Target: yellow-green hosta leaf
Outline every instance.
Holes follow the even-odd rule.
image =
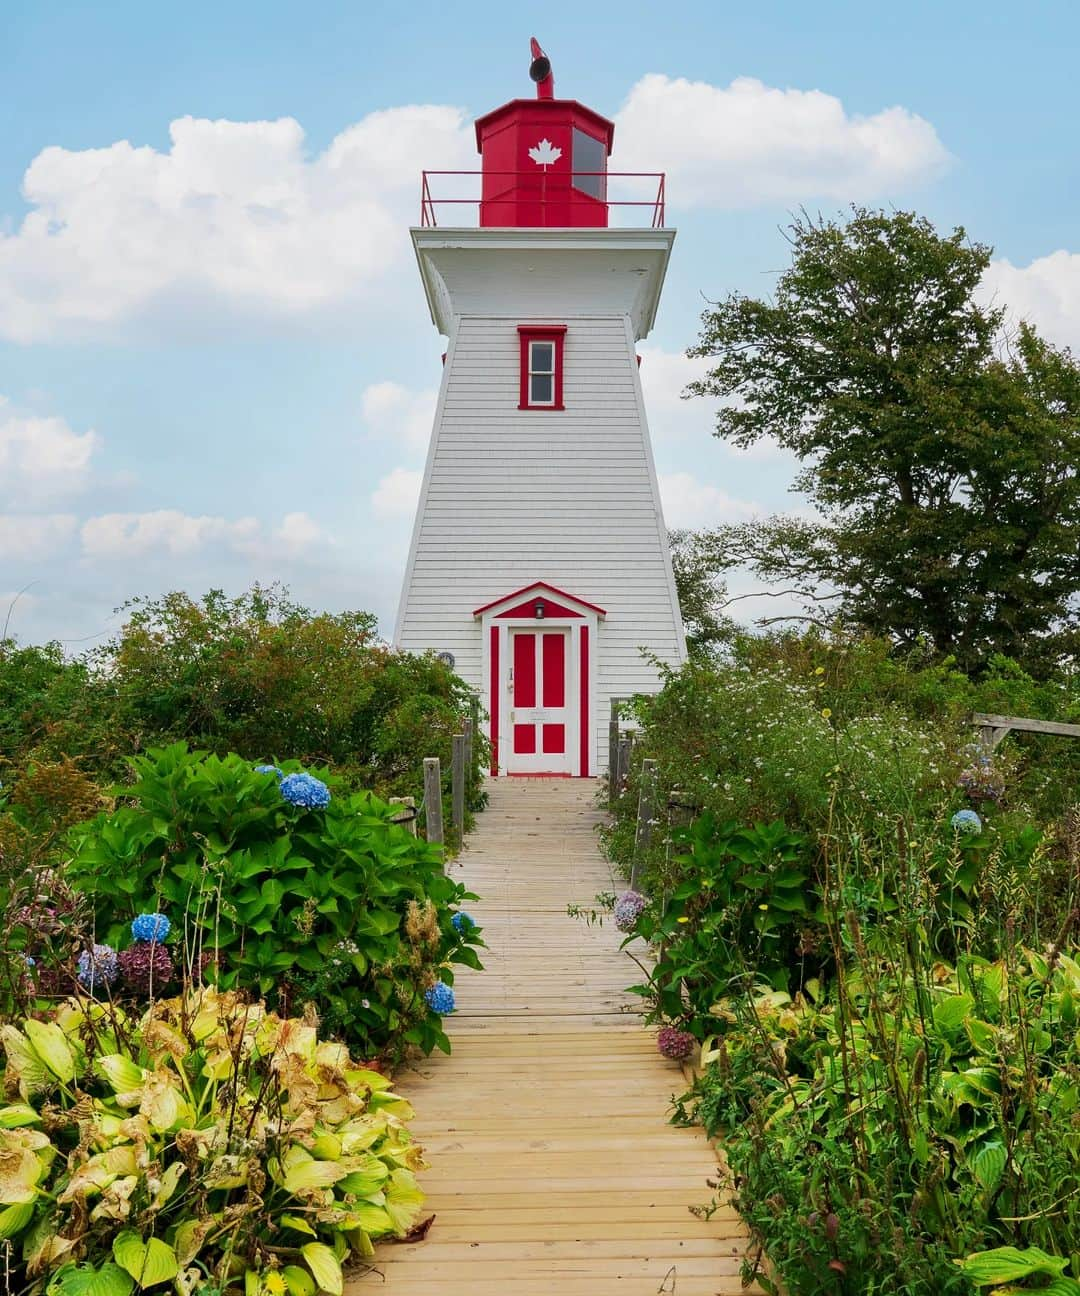
[[[309,1243],[301,1248],[301,1254],[310,1269],[319,1290],[333,1296],[343,1296],[343,1277],[341,1265],[334,1253],[329,1247],[320,1243]]]
[[[54,1022],[42,1022],[29,1017],[24,1024],[26,1034],[34,1050],[51,1073],[64,1084],[71,1081],[75,1074],[75,1058],[61,1028]]]
[[[382,1206],[362,1202],[355,1204],[349,1208],[346,1228],[350,1230],[358,1229],[370,1235],[380,1237],[395,1231],[394,1222],[389,1212]]]
[[[997,1139],[983,1145],[974,1156],[971,1164],[975,1176],[981,1186],[988,1191],[996,1189],[1000,1181],[1007,1162],[1007,1152],[1004,1144]]]
[[[281,1272],[287,1287],[290,1296],[315,1296],[317,1288],[314,1280],[308,1271],[298,1266],[290,1265],[283,1268]]]
[[[351,1157],[347,1161],[348,1174],[340,1181],[340,1191],[366,1197],[380,1189],[389,1176],[389,1169],[379,1157],[369,1154]]]
[[[116,1053],[100,1057],[96,1061],[96,1066],[111,1086],[122,1106],[137,1106],[141,1099],[141,1092],[147,1073],[124,1054]]]
[[[312,1227],[308,1221],[301,1216],[293,1214],[283,1214],[280,1218],[280,1223],[284,1226],[296,1231],[304,1233],[313,1236],[317,1236],[316,1230]]]
[[[244,1275],[244,1290],[245,1296],[260,1296],[261,1287],[262,1285],[259,1271],[251,1269],[246,1269]]]
[[[247,1182],[247,1165],[245,1159],[235,1154],[225,1154],[215,1158],[205,1171],[204,1182],[207,1188],[214,1189],[239,1187]]]
[[[160,1132],[172,1131],[193,1122],[194,1114],[181,1089],[176,1074],[168,1070],[159,1070],[149,1074],[145,1080],[139,1110],[149,1121],[152,1128]]]
[[[135,1230],[125,1230],[113,1240],[113,1255],[118,1264],[144,1288],[170,1281],[177,1276],[179,1269],[177,1255],[173,1248],[159,1238],[151,1238],[144,1242]]]
[[[354,1253],[367,1260],[375,1255],[375,1250],[371,1239],[362,1228],[355,1228],[348,1233],[348,1238]]]
[[[160,1178],[160,1185],[155,1192],[149,1208],[152,1212],[158,1211],[163,1208],[174,1194],[182,1177],[186,1172],[186,1168],[181,1162],[174,1162],[163,1172]]]
[[[5,1024],[0,1027],[0,1037],[6,1056],[5,1083],[10,1088],[11,1081],[16,1081],[21,1096],[25,1101],[33,1094],[49,1087],[53,1083],[52,1076],[28,1039],[15,1026]]]
[[[25,1129],[0,1130],[0,1204],[9,1205],[31,1202],[36,1198],[36,1188],[47,1167],[47,1161],[37,1154],[45,1149],[53,1150],[50,1141],[43,1132]]]
[[[386,1194],[386,1209],[391,1217],[395,1232],[400,1235],[405,1233],[417,1222],[424,1199],[424,1195],[411,1171],[401,1168],[393,1171],[384,1190]]]
[[[34,1108],[28,1105],[18,1104],[0,1108],[0,1129],[12,1129],[40,1123],[40,1115]]]
[[[1038,1248],[1032,1246],[1021,1251],[1011,1245],[973,1254],[958,1262],[963,1273],[977,1286],[990,1286],[1035,1275],[1061,1276],[1068,1263],[1067,1258],[1052,1256]]]
[[[311,1151],[317,1159],[336,1161],[342,1156],[342,1141],[336,1134],[325,1133],[315,1138],[311,1145]]]
[[[173,1243],[179,1265],[186,1266],[198,1255],[206,1238],[219,1225],[219,1216],[202,1219],[186,1219],[177,1226],[172,1235]]]
[[[348,1173],[345,1167],[336,1162],[311,1160],[294,1166],[285,1173],[283,1185],[287,1192],[297,1194],[330,1187],[336,1183]]]
[[[0,1240],[10,1240],[17,1236],[29,1225],[34,1213],[34,1203],[30,1201],[11,1205],[0,1211]]]

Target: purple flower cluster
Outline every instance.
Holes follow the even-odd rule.
[[[628,889],[617,901],[614,907],[614,920],[617,930],[626,933],[634,931],[639,917],[646,907],[648,902],[646,897],[635,891]]]
[[[995,768],[991,754],[983,749],[976,747],[971,749],[971,762],[958,776],[957,785],[973,800],[985,800],[997,802],[1003,797],[1005,790],[1004,778]]]
[[[78,980],[86,989],[92,992],[112,985],[120,974],[116,951],[106,944],[95,944],[92,948],[83,950],[77,960]]]
[[[657,1042],[658,1050],[663,1057],[676,1061],[681,1061],[691,1056],[696,1046],[696,1040],[690,1033],[671,1026],[665,1026],[658,1031]]]
[[[175,969],[169,950],[161,944],[141,941],[118,954],[118,962],[124,981],[133,991],[145,995],[158,991],[174,978]]]

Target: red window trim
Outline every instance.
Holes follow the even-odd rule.
[[[566,325],[519,325],[520,367],[519,410],[560,411],[565,409],[563,401],[563,359]],[[529,344],[534,341],[550,341],[554,343],[554,404],[532,404],[529,398]]]

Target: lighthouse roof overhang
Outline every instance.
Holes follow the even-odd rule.
[[[410,231],[433,323],[442,334],[449,335],[454,317],[468,315],[561,318],[611,313],[630,317],[636,340],[644,339],[652,329],[676,231],[669,228],[634,228],[414,227]]]
[[[475,123],[477,151],[482,153],[484,138],[505,122],[511,122],[526,116],[532,121],[541,115],[550,116],[554,119],[579,122],[591,126],[604,141],[608,156],[612,152],[615,126],[613,122],[576,100],[554,99],[521,98],[510,101],[478,118]]]

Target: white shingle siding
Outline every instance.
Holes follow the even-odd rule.
[[[605,768],[610,697],[657,690],[657,673],[640,649],[672,665],[683,660],[685,651],[636,361],[634,337],[652,322],[641,304],[658,295],[658,284],[641,284],[642,275],[662,276],[666,258],[643,271],[633,250],[612,259],[595,235],[620,231],[590,231],[590,248],[569,259],[546,246],[524,252],[468,247],[465,263],[441,247],[427,262],[417,240],[434,315],[448,328],[450,340],[396,630],[395,643],[409,651],[451,651],[459,674],[479,691],[482,678],[481,628],[472,611],[538,579],[607,610],[594,643],[597,685],[589,719],[594,735],[590,773]],[[565,323],[563,411],[519,411],[519,323]],[[562,294],[566,311],[538,315],[534,270],[547,259],[538,296],[549,311]],[[604,254],[604,269],[583,275],[581,259]],[[464,295],[468,309],[446,316]]]

